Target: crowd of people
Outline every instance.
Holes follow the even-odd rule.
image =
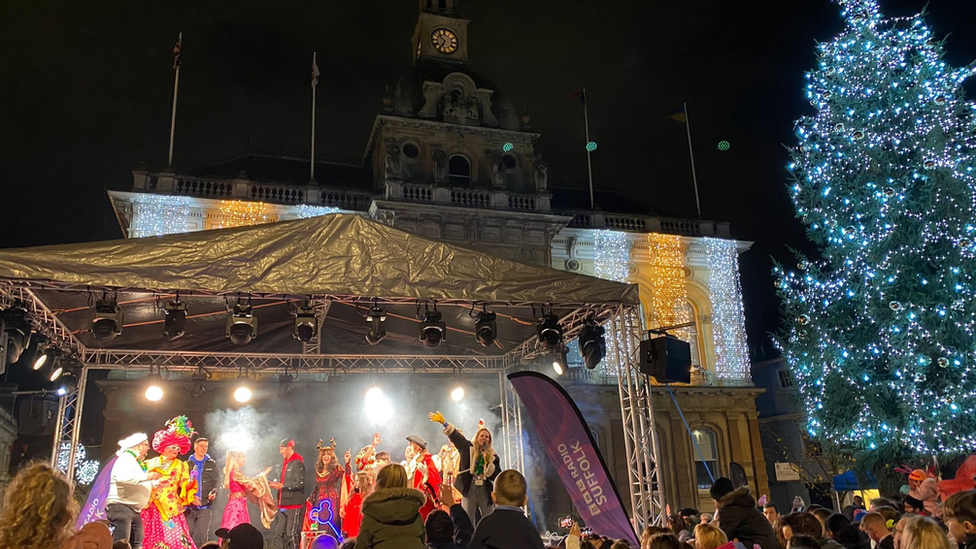
[[[304,461],[291,438],[280,441],[281,469],[270,478],[272,466],[253,476],[245,475],[246,455],[231,449],[221,469],[208,453],[209,440],[196,434],[186,416],[175,417],[151,437],[138,432],[120,441],[105,504],[106,520],[92,522],[75,531],[79,511],[70,481],[46,463],[22,468],[9,487],[0,514],[0,549],[264,549],[264,535],[252,524],[248,504],[257,505],[263,527],[271,532],[272,549],[544,549],[543,539],[526,515],[527,483],[520,471],[502,469],[488,430],[481,424],[471,440],[436,411],[428,419],[442,425],[449,442],[436,457],[430,454],[426,440],[409,435],[402,463],[393,463],[389,452],[379,451],[380,435],[354,457],[349,449],[339,461],[334,444],[319,444],[314,465],[315,485],[306,487]],[[922,471],[911,472],[908,494],[899,501],[874,499],[866,509],[859,497],[840,513],[800,501],[786,514],[773,502],[757,503],[747,486],[737,487],[727,478],[719,478],[709,490],[716,510],[714,515],[689,509],[668,517],[667,525],[646,527],[638,545],[588,532],[573,522],[568,536],[550,541],[548,547],[571,549],[976,549],[976,491],[958,492],[941,504],[932,494]],[[223,488],[228,495],[219,528],[212,530],[214,505]],[[147,460],[150,447],[159,455]]]

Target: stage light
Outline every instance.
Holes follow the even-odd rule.
[[[205,371],[194,373],[191,377],[192,384],[191,395],[194,398],[198,398],[207,392],[206,382],[208,381],[208,377]]]
[[[165,311],[164,328],[162,334],[165,339],[170,340],[174,340],[184,335],[187,312],[187,308],[186,303],[176,300],[165,304]]]
[[[380,388],[373,386],[366,392],[364,404],[364,410],[369,421],[373,424],[384,424],[389,420],[392,415],[392,408],[391,404]]]
[[[122,333],[124,316],[115,298],[105,298],[96,302],[95,306],[93,319],[90,331],[95,339],[101,341],[110,341]]]
[[[55,392],[58,396],[65,396],[75,391],[77,387],[77,379],[73,373],[67,371],[58,381],[58,385]]]
[[[578,342],[580,352],[583,357],[586,368],[594,370],[606,355],[606,343],[604,335],[606,329],[594,323],[588,322],[581,332]]]
[[[478,319],[475,326],[476,333],[476,337],[479,343],[484,346],[489,346],[493,344],[497,334],[496,313],[488,311],[483,311],[478,314]]]
[[[546,313],[541,320],[537,328],[539,341],[545,349],[552,350],[563,343],[563,331],[557,316],[551,313]]]
[[[3,327],[3,341],[0,341],[0,351],[6,351],[6,364],[13,364],[19,360],[23,352],[30,344],[31,326],[27,318],[27,311],[20,307],[13,307],[0,312],[0,323]]]
[[[234,392],[234,398],[237,402],[242,403],[246,403],[252,398],[252,393],[250,389],[242,381],[241,383]]]
[[[420,325],[420,340],[428,347],[434,348],[438,346],[442,341],[446,340],[446,327],[445,323],[441,321],[443,315],[438,311],[434,310],[432,311],[427,311],[423,320]]]
[[[371,325],[365,336],[367,341],[371,345],[375,345],[382,341],[388,335],[383,327],[383,323],[386,319],[386,310],[374,306],[369,309],[366,319]]]
[[[152,402],[157,402],[163,398],[164,392],[162,385],[163,379],[159,373],[150,373],[147,378],[148,385],[144,395],[146,399]]]
[[[554,350],[552,366],[557,376],[562,376],[568,369],[568,353],[566,347],[561,347],[555,351]]]
[[[234,343],[238,345],[245,345],[257,336],[257,318],[253,314],[251,306],[238,303],[234,308],[231,315],[228,318],[226,328],[226,336]]]
[[[292,387],[295,377],[287,373],[283,373],[278,376],[279,384],[279,392],[282,398],[287,398],[291,396],[293,391]]]
[[[304,343],[308,343],[315,337],[318,324],[316,316],[315,308],[307,306],[299,306],[296,311],[295,323],[293,334],[294,338]]]
[[[54,359],[53,355],[57,352],[55,348],[49,348],[42,352],[39,353],[32,364],[32,368],[34,371],[38,371],[42,369],[44,365],[48,363],[49,361],[53,363]]]
[[[49,381],[53,382],[57,380],[62,376],[63,372],[63,368],[60,364],[55,364],[52,368],[51,372],[48,377]]]
[[[458,386],[452,390],[450,395],[452,400],[455,402],[458,402],[464,398],[465,392],[464,387]]]

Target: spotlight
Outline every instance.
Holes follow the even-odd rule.
[[[103,341],[111,341],[117,336],[121,334],[123,325],[123,314],[115,298],[106,298],[96,302],[91,329],[91,333],[96,340]]]
[[[284,399],[292,395],[292,384],[296,378],[291,375],[286,373],[278,375],[280,394]]]
[[[446,326],[439,311],[426,311],[424,319],[420,325],[420,339],[428,347],[434,348],[446,339]]]
[[[165,304],[165,311],[164,328],[162,334],[165,339],[170,340],[174,340],[184,335],[187,312],[187,308],[186,303],[177,300]]]
[[[206,384],[208,377],[204,370],[203,372],[192,374],[191,379],[193,385],[191,391],[191,396],[194,398],[200,397],[207,392]]]
[[[562,376],[568,369],[568,363],[567,350],[564,346],[554,352],[552,365],[553,369],[558,376]]]
[[[465,391],[463,387],[459,386],[453,389],[450,395],[452,400],[455,402],[458,402],[464,398]]]
[[[386,319],[386,310],[375,306],[370,308],[366,320],[370,323],[370,327],[365,336],[367,341],[371,345],[376,345],[386,337],[387,333],[383,327],[383,323]]]
[[[476,333],[476,337],[479,343],[484,346],[488,346],[492,345],[497,335],[496,313],[487,311],[483,311],[478,314],[478,319],[475,325]]]
[[[52,368],[51,372],[48,377],[50,382],[54,382],[59,379],[62,375],[63,371],[63,367],[59,364],[55,363]]]
[[[585,366],[589,369],[594,369],[602,360],[606,354],[606,343],[604,335],[606,329],[594,323],[588,323],[583,329],[578,340],[580,352],[583,357]]]
[[[234,343],[238,345],[245,345],[257,336],[257,318],[253,315],[251,306],[238,303],[234,308],[231,315],[228,318],[226,328],[226,336]]]
[[[152,402],[156,402],[162,399],[164,392],[162,385],[163,379],[159,373],[150,373],[147,379],[148,385],[144,395],[146,399]]]
[[[364,410],[366,415],[372,424],[385,424],[390,418],[393,412],[391,404],[379,387],[373,386],[365,393]]]
[[[563,340],[563,330],[559,323],[558,317],[550,312],[544,315],[537,327],[539,341],[544,348],[551,351],[561,344]]]
[[[250,400],[252,396],[252,392],[246,385],[244,380],[247,379],[242,376],[239,379],[240,384],[234,392],[234,398],[237,402],[242,403],[246,403]]]
[[[55,392],[58,396],[65,396],[75,391],[77,387],[77,379],[74,374],[69,372],[60,378],[58,385]]]
[[[19,360],[24,350],[30,345],[31,326],[27,318],[27,312],[23,308],[15,307],[0,312],[0,324],[3,328],[3,335],[0,341],[0,352],[6,352],[5,364],[13,364]]]
[[[316,336],[317,320],[314,308],[307,306],[297,307],[293,336],[296,339],[304,343],[310,342]]]
[[[35,372],[41,370],[43,366],[49,362],[49,361],[53,363],[54,359],[54,356],[57,352],[55,348],[49,348],[42,352],[39,353],[32,364],[32,368]]]

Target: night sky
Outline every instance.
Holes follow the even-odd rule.
[[[307,155],[310,102],[309,76],[312,51],[317,51],[322,74],[318,90],[317,153],[360,159],[384,90],[392,88],[412,63],[411,38],[418,12],[413,0],[289,2],[275,4],[256,0],[143,2],[112,0],[90,3],[62,0],[5,0],[0,3],[0,182],[3,190],[0,247],[12,247],[121,238],[104,189],[129,190],[132,169],[141,160],[155,170],[165,166],[172,92],[172,47],[179,31],[185,33],[174,161],[178,170],[187,170],[251,151],[279,149]],[[684,126],[666,117],[685,100],[689,106],[704,218],[731,221],[735,237],[757,241],[742,263],[752,346],[778,324],[770,278],[770,254],[788,260],[787,246],[808,246],[785,191],[786,144],[793,144],[792,121],[812,108],[803,98],[803,72],[813,66],[815,40],[828,41],[842,28],[838,5],[826,0],[627,2],[619,0],[465,0],[459,14],[469,19],[471,67],[497,84],[541,136],[536,146],[550,165],[550,181],[558,185],[584,187],[586,172],[581,106],[568,95],[585,85],[590,109],[591,137],[600,144],[592,159],[597,189],[612,189],[667,215],[696,216]],[[937,36],[947,36],[947,61],[958,66],[976,59],[976,3],[972,0],[930,0],[928,21]],[[924,0],[880,0],[887,14],[908,15],[923,8]],[[715,147],[723,139],[732,145],[726,153]]]

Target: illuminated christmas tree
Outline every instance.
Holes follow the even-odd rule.
[[[942,60],[943,44],[933,37],[922,16],[883,18],[876,0],[840,0],[846,27],[836,39],[818,46],[819,63],[807,76],[806,95],[817,112],[796,121],[797,144],[791,152],[792,195],[797,213],[822,254],[820,259],[799,258],[797,272],[776,268],[786,326],[780,341],[808,411],[808,432],[814,437],[857,450],[871,464],[911,455],[944,456],[976,450],[976,155],[976,105],[964,100],[961,84],[974,73],[974,66],[955,70]]]

